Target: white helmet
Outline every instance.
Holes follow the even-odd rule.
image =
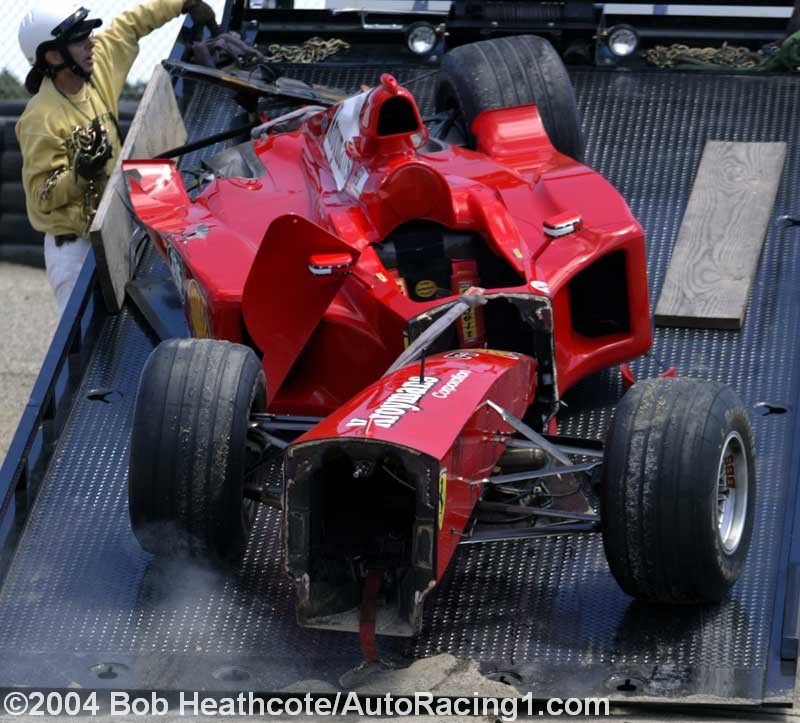
[[[87,19],[89,11],[76,0],[36,0],[34,5],[23,18],[19,27],[18,40],[23,53],[32,66],[37,64],[37,52],[42,45],[50,43],[54,49],[59,41],[64,44],[81,40],[102,23],[99,19]]]

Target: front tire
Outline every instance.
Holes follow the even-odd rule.
[[[625,593],[642,600],[660,603],[718,602],[725,597],[743,570],[752,534],[756,494],[754,442],[746,409],[730,386],[686,378],[649,380],[635,384],[620,402],[610,428],[606,446],[601,493],[604,547],[611,571]]]
[[[531,104],[536,105],[549,139],[558,151],[579,161],[583,160],[585,145],[573,87],[562,60],[549,41],[539,36],[521,35],[475,42],[455,48],[444,56],[436,89],[435,104],[437,112],[456,111],[456,116],[463,127],[466,143],[473,150],[476,146],[476,139],[471,129],[473,121],[484,111]]]
[[[254,517],[255,505],[244,500],[243,489],[247,458],[247,433],[251,411],[263,411],[267,405],[264,369],[252,350],[244,346],[216,340],[184,339],[163,342],[152,352],[143,370],[134,412],[128,483],[130,517],[134,533],[144,549],[159,556],[186,555],[232,563],[243,553]]]

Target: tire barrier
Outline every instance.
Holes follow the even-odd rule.
[[[30,225],[27,215],[24,210],[20,213],[14,213],[0,212],[0,261],[27,264],[44,268],[43,241],[43,234],[34,230]],[[4,187],[0,187],[0,194],[4,195]]]
[[[0,213],[26,214],[26,203],[24,190],[22,182],[16,182],[10,181],[8,182],[3,182],[0,188]]]
[[[22,155],[20,150],[11,150],[3,149],[0,159],[0,184],[4,184],[12,182],[21,182],[22,160]]]

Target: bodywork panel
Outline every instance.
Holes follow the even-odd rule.
[[[488,476],[505,448],[504,437],[513,431],[486,403],[488,399],[521,416],[534,397],[535,361],[527,356],[486,350],[462,350],[437,355],[395,371],[370,386],[291,445],[286,454],[284,509],[287,570],[297,583],[299,620],[306,625],[358,631],[360,575],[376,567],[383,570],[385,603],[377,611],[377,633],[411,635],[419,630],[424,598],[440,580],[464,532],[482,488],[480,481]]]
[[[412,95],[385,75],[380,85],[310,118],[300,130],[255,140],[251,149],[266,169],[259,178],[215,178],[192,202],[169,164],[125,163],[143,177],[129,182],[133,205],[164,251],[173,246],[201,288],[215,336],[241,342],[243,326],[258,328],[259,347],[269,344],[266,317],[288,320],[299,313],[302,298],[315,299],[293,332],[286,325],[280,369],[266,369],[272,381],[270,398],[276,412],[326,415],[380,375],[407,343],[410,321],[449,302],[471,282],[493,293],[545,295],[551,302],[560,394],[587,375],[645,352],[652,339],[646,281],[643,231],[618,192],[595,171],[557,152],[549,142],[534,105],[486,112],[475,121],[477,152],[429,138]],[[353,258],[352,273],[333,294],[319,294],[324,284],[305,271],[306,259],[296,248],[293,233],[278,221],[289,214],[309,223],[321,248],[347,251]],[[580,223],[572,234],[553,239],[544,231],[546,220],[569,211],[579,215]],[[255,281],[261,273],[292,276],[291,290]],[[616,296],[604,306],[596,289],[604,287]],[[242,301],[246,291],[249,301],[259,298],[257,312]],[[266,239],[282,248],[262,250]],[[353,349],[359,349],[359,368],[354,368]],[[588,272],[591,283],[581,283],[581,274]],[[513,341],[498,346],[513,351]]]

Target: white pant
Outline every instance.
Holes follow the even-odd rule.
[[[83,238],[79,238],[73,241],[63,243],[60,247],[55,245],[55,237],[47,232],[44,245],[45,263],[49,282],[55,294],[59,315],[63,313],[76,282],[88,251],[91,246],[90,242]]]

